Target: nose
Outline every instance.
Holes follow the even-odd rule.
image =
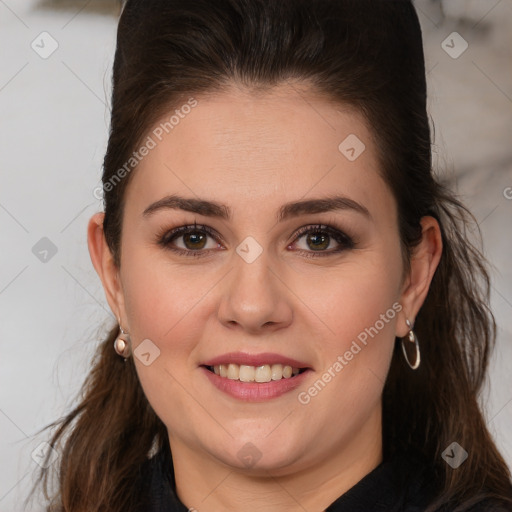
[[[268,251],[264,250],[259,257],[250,263],[246,261],[236,253],[233,254],[233,268],[222,284],[222,294],[218,310],[219,321],[225,326],[231,329],[236,329],[253,334],[274,332],[290,325],[293,316],[292,301],[293,295],[288,287],[286,282],[285,269],[276,260],[269,257]]]

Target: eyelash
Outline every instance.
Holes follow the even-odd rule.
[[[293,243],[306,234],[326,234],[343,247],[334,250],[324,251],[307,251],[299,249],[298,252],[309,258],[325,257],[355,248],[357,245],[351,237],[334,226],[319,224],[301,227],[294,235]],[[206,234],[214,239],[218,242],[219,237],[217,233],[207,226],[194,224],[195,225],[180,226],[157,236],[157,243],[168,250],[172,251],[177,254],[188,257],[202,257],[207,256],[209,251],[214,249],[204,249],[196,251],[170,247],[170,243],[181,236],[191,233],[201,233]]]

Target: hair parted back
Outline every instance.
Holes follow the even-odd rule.
[[[438,499],[427,510],[464,511],[484,497],[495,497],[512,506],[510,473],[487,428],[478,403],[496,333],[496,325],[489,307],[490,280],[484,256],[466,234],[476,221],[469,212],[435,176],[432,169],[429,118],[426,109],[426,84],[421,29],[411,0],[127,0],[119,22],[113,74],[111,125],[103,175],[104,185],[126,162],[157,120],[192,96],[226,90],[233,83],[264,91],[289,80],[306,84],[311,91],[359,111],[367,122],[378,148],[382,176],[396,199],[405,269],[411,252],[421,237],[420,217],[430,215],[439,220],[444,250],[425,302],[413,325],[421,344],[422,366],[413,373],[402,359],[398,342],[383,392],[383,427],[384,457],[415,448],[431,459],[441,483]],[[51,502],[47,511],[86,512],[128,512],[139,498],[133,485],[141,464],[154,446],[169,448],[166,428],[150,407],[141,388],[132,358],[125,363],[111,348],[120,327],[116,324],[105,341],[100,344],[78,406],[59,422],[50,443],[62,453],[55,481],[48,468],[40,473],[44,491]],[[136,168],[104,194],[104,234],[118,267],[122,262],[120,245],[125,191]],[[470,457],[456,470],[449,468],[440,455],[453,440],[467,449]]]

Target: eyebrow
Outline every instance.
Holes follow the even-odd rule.
[[[371,221],[372,217],[368,209],[361,204],[345,196],[336,195],[323,198],[303,200],[284,204],[278,211],[277,216],[277,221],[280,222],[287,219],[305,214],[310,214],[334,211],[339,210],[349,210],[361,214]],[[172,209],[178,209],[199,214],[204,216],[230,220],[232,216],[232,211],[228,206],[217,202],[194,198],[187,198],[176,195],[169,195],[153,203],[146,208],[143,213],[143,217],[148,217],[158,211]]]

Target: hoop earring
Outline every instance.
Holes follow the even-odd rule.
[[[416,370],[419,367],[421,360],[419,342],[417,337],[412,328],[410,321],[406,318],[406,323],[410,329],[408,335],[402,338],[401,339],[402,350],[406,361],[409,366],[412,370]],[[414,343],[415,346],[416,356],[412,365],[410,361],[404,344],[404,338],[407,338],[409,342]]]
[[[117,337],[114,342],[114,347],[115,351],[119,356],[123,357],[125,362],[130,355],[130,338],[128,333],[123,330],[118,320],[120,330],[120,334]]]

